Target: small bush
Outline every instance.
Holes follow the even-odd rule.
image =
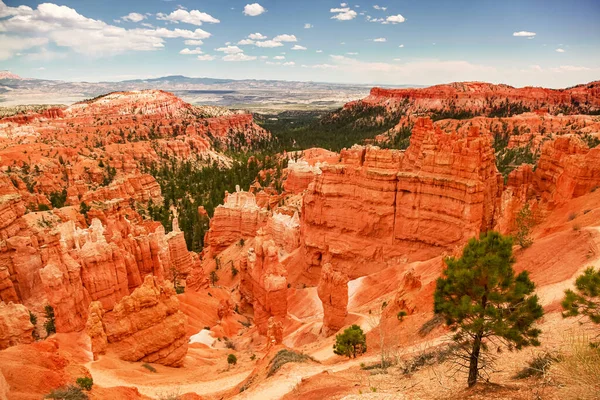
[[[404,310],[402,310],[398,312],[397,317],[399,321],[403,321],[403,319],[406,315],[407,317],[407,312]]]
[[[236,365],[237,363],[237,357],[233,354],[229,354],[227,358],[227,361],[229,365]]]
[[[207,330],[211,331],[209,330],[211,330],[210,326],[206,326],[202,329]]]
[[[217,275],[216,271],[212,270],[209,276],[209,280],[210,279],[212,285],[214,286],[219,279],[218,275]]]
[[[568,221],[572,221],[573,220],[577,217],[577,213],[571,212],[568,217]]]
[[[144,368],[150,371],[151,372],[156,373],[157,371],[153,366],[147,363],[143,363],[142,366]]]
[[[226,348],[235,350],[236,348],[235,344],[230,340],[228,339],[226,339],[225,344]]]
[[[45,396],[45,399],[68,400],[87,400],[88,396],[83,392],[81,388],[73,385],[70,385],[65,387],[53,390]]]
[[[363,363],[360,364],[361,369],[364,370],[369,370],[384,369],[388,368],[393,365],[391,361],[388,360],[384,361],[383,366],[382,367],[382,363],[378,363],[370,365],[366,365]]]
[[[232,277],[238,276],[236,275],[239,273],[238,269],[234,268],[236,267],[232,265],[231,267],[231,271]]]
[[[89,377],[80,377],[82,378],[77,378],[76,382],[79,387],[84,390],[89,391],[92,389],[93,383],[93,378]]]
[[[46,305],[44,311],[45,309],[45,317],[46,319],[44,323],[44,327],[46,331],[48,336],[54,333],[56,333],[55,320],[55,316],[53,307],[49,305]]]
[[[253,361],[256,359],[256,355],[254,354],[253,353],[250,357],[250,360]]]
[[[367,351],[366,336],[360,327],[355,324],[348,328],[341,334],[336,335],[336,341],[333,347],[335,354],[349,357],[350,358],[356,358],[357,355],[361,355]]]
[[[30,311],[29,312],[29,316],[30,322],[34,327],[33,331],[32,332],[32,337],[36,340],[40,339],[39,338],[39,336],[37,332],[37,316]]]
[[[300,363],[310,360],[316,361],[313,358],[305,354],[283,349],[278,352],[273,358],[270,363],[270,367],[267,376],[269,377],[273,375],[284,365],[291,362]]]
[[[600,392],[600,349],[591,345],[589,338],[582,336],[576,336],[571,339],[568,349],[561,358],[552,369],[551,373],[562,384],[561,393],[561,398],[568,400],[597,400]]]
[[[534,376],[537,377],[541,377],[545,375],[550,367],[553,363],[558,361],[558,358],[556,356],[549,353],[543,353],[536,355],[532,360],[528,361],[528,365],[518,372],[515,376],[516,379],[523,379]]]

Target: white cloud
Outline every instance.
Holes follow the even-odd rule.
[[[243,53],[243,50],[241,49],[237,46],[226,46],[228,47],[223,47],[215,49],[217,51],[222,52],[226,54],[236,54]]]
[[[67,47],[78,53],[96,57],[119,54],[129,51],[153,51],[164,48],[164,38],[204,39],[212,35],[198,28],[194,31],[180,29],[170,30],[165,28],[149,29],[127,29],[108,24],[102,21],[85,17],[72,8],[65,6],[60,6],[50,3],[42,3],[34,10],[30,8],[22,8],[0,7],[1,13],[11,18],[0,20],[0,31],[10,33],[9,42],[16,41],[27,43],[52,42],[59,47]],[[0,48],[5,50],[13,45],[2,40]]]
[[[179,54],[186,55],[194,55],[203,54],[202,50],[200,48],[196,48],[193,50],[192,50],[188,48],[183,48],[179,53]]]
[[[400,48],[404,48],[404,44],[400,44],[399,47]]]
[[[406,20],[401,14],[397,14],[399,15],[388,16],[383,24],[397,24],[405,22]]]
[[[254,4],[247,4],[244,8],[243,14],[247,16],[257,16],[262,14],[267,11],[264,7],[257,3],[252,3]]]
[[[294,45],[291,49],[292,50],[303,50],[301,51],[307,50],[307,48],[303,46],[298,45]]]
[[[67,53],[62,52],[50,51],[46,47],[42,47],[36,52],[27,54],[23,57],[30,61],[49,61],[59,59],[63,59],[67,57]],[[19,53],[15,55],[23,55]]]
[[[564,53],[565,51],[565,50],[561,48],[557,48],[555,51],[560,53]]]
[[[162,13],[157,13],[157,19],[169,21],[174,23],[178,23],[180,22],[200,26],[203,22],[212,23],[219,23],[219,20],[206,13],[202,12],[198,10],[187,11],[182,9],[178,9],[170,14],[166,15]]]
[[[201,40],[195,40],[191,39],[193,40],[186,40],[185,39],[184,44],[192,46],[199,46],[204,44],[205,43]]]
[[[354,19],[357,15],[356,11],[350,9],[343,6],[341,6],[345,8],[333,8],[329,10],[331,11],[329,12],[337,14],[330,18],[332,19],[336,19],[340,21],[345,21]],[[344,4],[346,3],[341,3]]]
[[[282,42],[297,42],[297,39],[295,35],[283,34],[282,35],[278,35],[272,39],[275,41]]]
[[[383,7],[378,5],[374,5],[373,8],[377,10],[386,11],[387,9],[387,7]]]
[[[279,47],[283,46],[283,43],[273,40],[267,40],[265,41],[260,41],[255,43],[255,44],[257,47],[266,48],[270,48]]]
[[[211,61],[215,59],[215,56],[206,54],[207,55],[201,55],[197,57],[198,60],[203,61]]]
[[[274,56],[273,59],[278,60],[284,60],[285,58],[285,56]]]
[[[254,45],[256,42],[254,40],[248,39],[243,39],[236,44],[241,45]]]
[[[236,53],[238,54],[229,54],[221,58],[225,61],[231,62],[248,61],[256,60],[258,58],[255,56],[249,56],[245,54],[241,53]]]
[[[309,23],[305,23],[304,25],[304,29],[309,29],[313,28],[313,25]]]
[[[359,53],[357,52],[349,52],[345,54],[349,55],[359,55]]]
[[[316,50],[316,53],[321,53],[324,51],[320,50]]]
[[[263,35],[262,34],[257,32],[258,33],[253,33],[249,35],[248,36],[249,39],[256,40],[263,40],[267,39],[267,36]]]
[[[291,61],[290,62],[286,62],[281,65],[285,66],[294,66],[295,64],[295,62]]]
[[[303,68],[324,69],[337,69],[338,67],[334,65],[328,64],[318,64],[316,65],[302,65]]]
[[[388,40],[385,38],[377,38],[372,40],[374,42],[385,42]]]
[[[579,66],[575,66],[565,65],[566,66],[562,66],[554,68],[549,68],[550,71],[559,73],[572,72],[578,72],[593,71],[593,69],[588,67]]]
[[[515,37],[535,37],[537,33],[533,32],[525,31],[520,31],[518,32],[514,32],[513,35]]]
[[[146,19],[146,16],[145,15],[133,12],[121,18],[122,20],[136,23]]]
[[[348,4],[346,3],[341,3],[340,6],[343,7],[347,7]]]
[[[44,38],[30,38],[14,37],[0,34],[0,60],[5,60],[10,58],[20,51],[44,45],[48,43],[48,39]]]

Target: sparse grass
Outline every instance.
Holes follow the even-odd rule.
[[[432,365],[443,362],[452,354],[455,349],[453,346],[446,346],[446,347],[423,351],[411,359],[404,362],[400,369],[403,374],[408,375],[412,374],[425,366]]]
[[[557,362],[550,372],[564,385],[561,390],[561,398],[568,400],[595,400],[600,399],[600,350],[597,346],[593,346],[589,339],[584,336],[576,336],[571,339],[568,348],[559,362]]]
[[[44,397],[45,399],[68,400],[87,400],[88,396],[83,392],[81,388],[73,385],[70,385],[65,387],[53,390],[48,394]]]
[[[442,316],[438,314],[437,314],[433,316],[433,318],[424,323],[421,327],[418,332],[421,337],[423,337],[427,335],[434,329],[439,326],[443,324],[444,320]]]
[[[284,365],[291,362],[300,363],[305,362],[309,360],[316,361],[311,356],[301,353],[294,352],[289,350],[283,349],[278,352],[270,362],[270,367],[267,376],[269,377],[273,375]]]
[[[525,379],[533,376],[538,378],[544,376],[548,371],[551,365],[559,360],[557,356],[548,352],[538,354],[528,361],[527,366],[522,369],[515,375],[514,379]]]
[[[144,368],[145,368],[151,372],[156,373],[157,371],[153,366],[147,363],[143,363],[142,366]]]

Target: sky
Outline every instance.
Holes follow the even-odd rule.
[[[240,79],[267,79],[383,85],[421,84],[428,85],[458,81],[484,81],[521,86],[565,87],[600,79],[600,0],[418,0],[359,0],[346,3],[324,0],[221,0],[55,0],[49,3],[25,0],[0,0],[0,68],[27,77],[73,81],[114,81],[172,75]]]

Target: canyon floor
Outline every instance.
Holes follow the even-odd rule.
[[[345,104],[340,110],[310,118],[255,121],[253,114],[212,106],[195,106],[163,90],[114,92],[67,106],[43,106],[11,112],[0,120],[0,400],[40,399],[65,387],[91,399],[523,399],[600,399],[597,351],[589,347],[599,328],[583,318],[563,318],[561,300],[585,268],[600,266],[600,82],[565,89],[521,88],[477,82],[462,82],[419,89],[372,89],[368,97]],[[434,290],[449,257],[459,257],[467,241],[489,231],[515,236],[525,225],[531,245],[513,244],[514,272],[528,271],[545,314],[537,323],[541,345],[515,351],[501,342],[488,341],[486,368],[476,386],[467,389],[467,376],[450,352],[453,334],[433,309]],[[356,323],[366,335],[367,352],[353,359],[334,354],[335,336]],[[86,377],[94,379],[91,391],[80,391],[77,380]],[[532,373],[532,361],[550,360]]]

